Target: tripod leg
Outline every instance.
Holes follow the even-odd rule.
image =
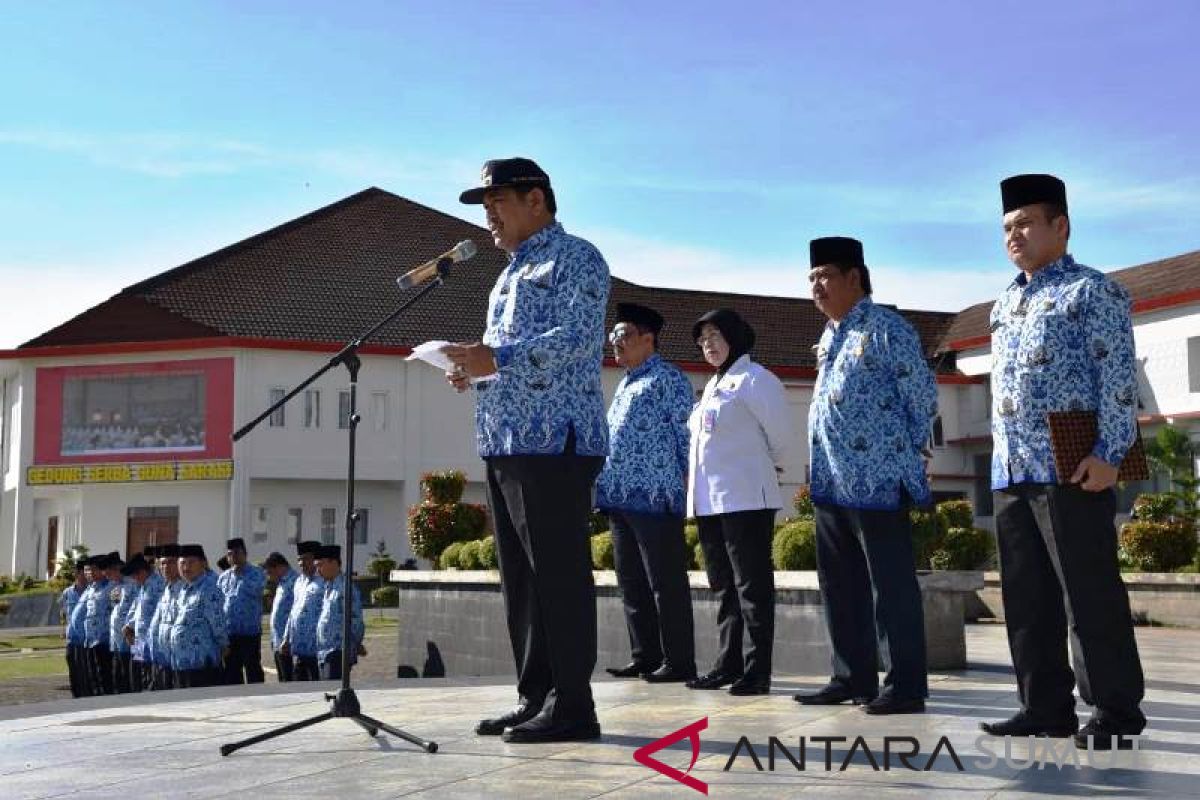
[[[332,712],[325,713],[260,734],[235,743],[221,745],[220,750],[222,756],[227,756],[239,749],[296,731],[333,718]]]
[[[437,743],[423,740],[402,730],[381,722],[366,715],[358,714],[354,718],[360,725],[366,723],[376,728],[420,747],[428,753],[435,753],[438,749]]]
[[[352,717],[352,720],[364,730],[371,737],[375,737],[378,733],[378,729],[369,724],[359,717]]]

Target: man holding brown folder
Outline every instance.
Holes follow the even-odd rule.
[[[1115,526],[1115,485],[1122,460],[1136,440],[1136,376],[1129,296],[1123,287],[1096,270],[1077,264],[1066,251],[1070,228],[1064,183],[1051,175],[1018,175],[1002,181],[1005,241],[1009,258],[1021,271],[993,307],[991,318],[993,365],[993,432],[992,481],[1007,632],[1016,673],[1021,709],[1012,719],[980,726],[987,733],[1000,736],[1074,736],[1078,746],[1099,749],[1131,746],[1127,736],[1139,734],[1147,722],[1139,707],[1145,684],[1134,637],[1127,591],[1120,580]],[[1096,425],[1082,451],[1071,457],[1068,420],[1082,416]],[[1072,685],[1077,681],[1083,701],[1096,707],[1090,722],[1079,730]],[[1067,634],[1071,637],[1074,671],[1068,665]]]

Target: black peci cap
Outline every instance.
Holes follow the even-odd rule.
[[[1000,184],[1002,199],[1003,213],[1007,214],[1022,207],[1039,203],[1050,203],[1060,206],[1065,212],[1067,208],[1066,190],[1063,181],[1053,175],[1045,174],[1021,174],[1004,179]]]
[[[321,545],[315,555],[318,560],[323,559],[337,559],[340,563],[341,557],[341,547],[338,545]]]
[[[198,544],[185,544],[180,547],[180,558],[198,558],[207,561],[205,552],[202,546]]]
[[[858,240],[850,237],[834,236],[810,240],[810,266],[814,268],[827,264],[839,264],[846,267],[859,266],[865,266],[862,243]]]
[[[627,322],[636,325],[640,328],[656,334],[660,333],[664,325],[664,320],[661,314],[649,307],[634,303],[617,303],[617,322]]]

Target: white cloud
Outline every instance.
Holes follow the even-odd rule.
[[[151,275],[156,270],[131,268],[126,265],[98,265],[55,267],[20,265],[0,265],[0,297],[4,297],[4,312],[0,317],[0,349],[11,349],[47,331],[111,297],[123,288]]]

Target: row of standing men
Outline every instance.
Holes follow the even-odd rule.
[[[227,541],[229,568],[218,573],[209,568],[204,548],[197,544],[150,546],[124,562],[117,552],[85,558],[76,563],[75,583],[62,593],[71,692],[76,697],[216,685],[264,682],[261,654],[263,595],[268,575],[276,584],[270,615],[270,636],[276,671],[281,681],[341,678],[343,598],[348,584],[341,569],[340,547],[310,541],[297,544],[298,572],[278,551],[270,554],[261,568],[249,562],[242,538]],[[366,653],[362,643],[365,632],[359,592],[350,581],[353,601],[351,636],[354,643],[352,662]]]

